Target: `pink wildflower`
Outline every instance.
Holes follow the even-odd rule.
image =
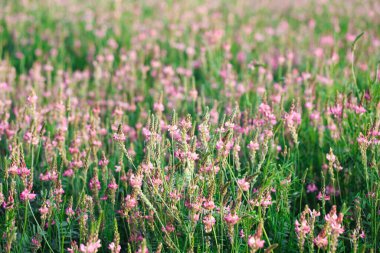
[[[83,253],[96,253],[101,246],[100,240],[95,241],[97,242],[88,242],[86,245],[82,244],[80,246],[80,252]]]
[[[36,196],[36,194],[32,193],[31,193],[29,189],[25,189],[20,195],[20,199],[23,201],[30,200],[34,200]]]

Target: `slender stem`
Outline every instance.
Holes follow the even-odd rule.
[[[30,200],[26,199],[25,206],[24,215],[24,219],[23,232],[24,234],[27,233],[26,228],[27,224],[28,210],[28,205],[29,201]]]
[[[44,234],[43,231],[38,222],[34,214],[31,206],[29,201],[27,201],[27,205],[28,205],[32,215],[41,233],[41,234],[43,237],[47,245],[51,252],[55,252],[54,251],[51,247],[48,241],[45,236],[45,232]]]

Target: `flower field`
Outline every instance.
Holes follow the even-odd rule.
[[[0,252],[139,253],[158,252],[380,252],[380,2],[375,0],[283,0],[265,1],[243,0],[190,0],[186,1],[130,0],[1,0],[0,8]]]

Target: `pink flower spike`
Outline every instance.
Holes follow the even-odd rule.
[[[27,189],[25,189],[20,195],[20,199],[23,201],[30,200],[34,200],[36,198],[36,194],[32,193]]]
[[[100,240],[95,241],[97,242],[88,242],[86,245],[82,244],[80,246],[80,252],[83,253],[96,253],[101,246]]]

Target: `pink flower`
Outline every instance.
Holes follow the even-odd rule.
[[[222,140],[218,140],[216,144],[216,149],[219,150],[223,148],[224,144]]]
[[[306,220],[301,218],[301,222],[300,224],[298,220],[295,221],[295,229],[297,233],[297,235],[303,234],[304,235],[308,234],[309,232],[310,234],[310,226],[308,225]]]
[[[199,159],[199,155],[197,153],[193,152],[187,152],[187,157],[190,161],[194,161]]]
[[[108,245],[108,249],[113,253],[119,253],[121,250],[121,246],[119,245],[116,246],[114,242],[113,242]]]
[[[270,206],[272,203],[272,198],[270,194],[271,193],[267,193],[264,199],[262,199],[260,204],[262,205],[260,206],[266,207]]]
[[[309,210],[310,216],[313,217],[319,217],[320,216],[320,212],[317,212],[317,211],[313,209],[314,210]]]
[[[172,135],[173,135],[178,132],[178,126],[176,125],[169,125],[168,128],[169,133]]]
[[[146,140],[150,140],[149,139],[152,134],[150,130],[144,127],[142,130],[142,133]]]
[[[39,177],[41,181],[48,181],[52,180],[52,181],[57,179],[58,177],[58,175],[56,171],[49,171],[44,174],[41,173]]]
[[[132,195],[127,195],[125,199],[124,198],[125,203],[125,207],[128,209],[130,209],[134,208],[137,204],[137,202],[136,198],[132,197],[130,196]]]
[[[315,192],[319,189],[317,187],[313,182],[312,184],[308,184],[307,187],[307,192],[310,193]]]
[[[270,106],[264,103],[262,103],[259,105],[259,109],[260,115],[261,113],[265,120],[265,121],[272,125],[275,125],[276,123],[276,118],[274,114],[273,115],[272,110]]]
[[[117,186],[116,182],[110,182],[112,183],[108,184],[108,188],[114,190],[116,190],[118,188],[118,184]]]
[[[32,244],[35,249],[37,249],[41,247],[41,242],[35,237],[33,237],[31,241]]]
[[[68,177],[72,177],[74,173],[73,169],[67,169],[63,174],[63,176]]]
[[[43,207],[39,208],[39,211],[41,215],[45,215],[49,212],[49,208],[45,205]]]
[[[344,229],[341,224],[335,221],[332,223],[331,224],[331,229],[332,233],[334,233],[339,235],[343,233],[344,231]]]
[[[215,205],[213,201],[211,200],[207,200],[209,201],[205,201],[203,204],[203,207],[208,210],[213,210],[215,207]]]
[[[25,166],[20,166],[22,167],[18,169],[18,174],[21,176],[26,176],[30,175],[30,170]]]
[[[264,245],[265,241],[263,240],[262,240],[255,235],[254,236],[250,235],[248,239],[248,246],[253,249],[257,249],[256,250],[264,247]]]
[[[8,170],[8,173],[11,175],[17,175],[19,171],[18,167],[14,165],[15,166],[11,166]]]
[[[80,252],[85,253],[96,253],[101,246],[100,240],[99,240],[95,242],[88,242],[87,245],[81,244],[80,247]]]
[[[119,134],[115,133],[113,136],[113,138],[115,141],[124,142],[126,139],[125,135],[123,134],[125,133],[121,133]]]
[[[247,146],[251,151],[255,151],[259,149],[259,143],[251,141],[250,142]]]
[[[330,226],[332,234],[338,235],[338,236],[344,232],[344,229],[341,224],[342,224],[343,218],[343,214],[341,213],[338,215],[337,216],[336,206],[334,205],[329,213],[325,215],[325,219],[326,221]]]
[[[300,124],[301,122],[301,117],[300,113],[293,111],[289,112],[291,113],[285,115],[285,121],[288,127],[289,126],[296,126]]]
[[[100,190],[101,186],[99,181],[97,177],[95,176],[90,180],[89,185],[90,189],[93,190],[95,189]]]
[[[98,164],[100,165],[98,166],[107,166],[109,162],[109,160],[105,158],[101,160],[100,160]]]
[[[323,198],[323,196],[321,192],[319,192],[317,196],[318,201],[319,200],[322,200]],[[329,195],[325,195],[324,199],[325,201],[329,201],[330,200],[330,196]]]
[[[239,186],[242,191],[248,191],[250,187],[249,181],[248,183],[244,177],[243,179],[239,179],[237,182]]]
[[[65,212],[67,216],[71,217],[71,215],[72,217],[75,213],[72,208],[73,207],[70,207],[66,208]]]
[[[328,154],[326,154],[326,159],[331,162],[334,163],[336,159],[335,155],[331,152]]]
[[[38,98],[35,94],[31,94],[33,95],[27,97],[27,101],[31,104],[35,104],[37,102]]]
[[[163,112],[164,110],[164,105],[161,103],[154,103],[154,107],[153,107],[156,112]]]
[[[199,219],[199,215],[200,217],[199,213],[196,213],[194,214],[190,217],[192,221],[196,223]]]
[[[216,221],[214,217],[210,214],[206,216],[203,219],[203,223],[205,227],[205,231],[206,233],[210,233],[212,231],[212,227],[213,227]]]
[[[320,113],[317,111],[315,111],[310,114],[310,119],[314,121],[317,121],[320,117]]]
[[[226,218],[224,218],[227,223],[232,226],[236,224],[239,220],[239,218],[237,214],[233,214],[233,216],[230,212],[229,214],[224,217]]]
[[[370,142],[361,132],[359,136],[357,139],[358,143],[364,145],[362,144],[366,145],[370,144]]]
[[[27,189],[25,189],[20,195],[20,199],[23,201],[30,200],[34,200],[36,196],[36,194],[32,193]]]
[[[136,176],[132,174],[130,177],[129,181],[130,185],[134,188],[141,188],[142,184],[142,176]]]
[[[314,240],[314,242],[318,248],[326,248],[328,244],[328,241],[327,236],[323,235],[325,234],[321,232]]]
[[[173,224],[167,224],[164,228],[163,226],[161,230],[164,232],[170,233],[175,231],[175,228]]]
[[[181,193],[180,193],[176,190],[174,190],[174,191],[169,194],[169,195],[173,202],[174,201],[178,201],[180,200],[182,196]]]

